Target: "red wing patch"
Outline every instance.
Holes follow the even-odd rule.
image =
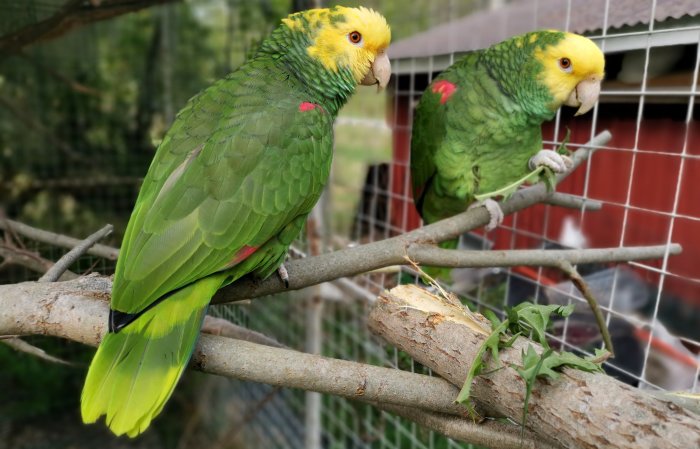
[[[320,106],[314,103],[308,102],[301,102],[299,106],[299,112],[305,112],[315,110],[318,106],[320,109]]]
[[[227,268],[230,268],[238,264],[246,259],[256,251],[260,247],[244,245],[240,250],[236,252],[234,256],[231,260],[227,265]]]
[[[441,94],[440,104],[445,104],[449,98],[453,95],[457,88],[455,84],[446,80],[440,80],[433,84],[432,88],[432,92]]]

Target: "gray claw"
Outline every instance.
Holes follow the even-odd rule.
[[[277,271],[278,275],[285,285],[285,288],[289,288],[289,275],[284,263],[278,267]]]
[[[489,198],[483,201],[479,201],[471,204],[467,209],[472,209],[478,207],[485,207],[488,212],[490,217],[489,222],[485,227],[486,231],[491,231],[501,224],[504,219],[504,215],[501,209],[499,204],[494,200]]]
[[[551,169],[556,173],[563,173],[570,169],[573,165],[573,160],[569,157],[565,155],[562,155],[552,150],[546,150],[542,149],[529,160],[528,165],[531,170],[533,170],[540,166],[545,166]]]

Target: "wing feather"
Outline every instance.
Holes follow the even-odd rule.
[[[147,175],[128,226],[115,278],[112,309],[135,314],[167,293],[225,268],[244,246],[260,246],[278,234],[296,217],[307,214],[320,195],[330,167],[332,140],[332,118],[321,109],[300,113],[297,105],[305,99],[289,93],[288,86],[278,100],[271,101],[270,83],[245,79],[250,89],[249,95],[241,95],[236,87],[244,73],[216,84],[193,99],[180,114],[160,146]]]

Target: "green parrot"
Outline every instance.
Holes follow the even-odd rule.
[[[249,273],[265,278],[280,268],[291,242],[297,237],[328,179],[332,156],[334,118],[358,84],[386,86],[391,71],[386,52],[392,34],[383,16],[369,9],[336,7],[303,11],[287,17],[262,44],[257,54],[240,68],[192,98],[178,116],[159,147],[147,173],[126,230],[114,278],[108,332],[103,339],[90,366],[80,400],[83,422],[93,423],[106,414],[106,423],[115,434],[134,437],[144,431],[168,400],[191,357],[209,301],[218,289]]]
[[[426,89],[416,109],[412,130],[411,149],[411,172],[414,203],[425,223],[431,223],[454,215],[474,206],[484,205],[492,218],[486,230],[494,229],[504,217],[496,201],[476,202],[474,196],[495,191],[517,181],[542,164],[557,173],[566,171],[571,165],[571,160],[551,150],[542,150],[541,123],[552,119],[562,105],[578,107],[577,115],[588,112],[597,102],[604,73],[604,55],[591,40],[575,34],[556,31],[537,31],[517,36],[482,50],[469,53],[440,74]],[[458,239],[440,243],[441,248],[455,249]]]

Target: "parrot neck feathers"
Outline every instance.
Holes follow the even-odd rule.
[[[504,93],[515,100],[528,115],[540,122],[551,119],[558,108],[552,110],[553,97],[546,85],[541,82],[539,75],[543,68],[541,62],[533,56],[535,52],[550,45],[554,45],[564,38],[564,33],[556,32],[533,32],[504,41],[483,51],[481,58],[492,78],[497,82]],[[519,76],[512,75],[518,72]]]
[[[277,67],[295,78],[301,83],[312,101],[318,103],[325,109],[335,116],[355,90],[356,83],[352,72],[348,69],[340,68],[336,71],[329,71],[317,60],[308,55],[307,49],[310,44],[309,37],[301,31],[282,26],[276,29],[263,43],[256,57],[271,57]]]

